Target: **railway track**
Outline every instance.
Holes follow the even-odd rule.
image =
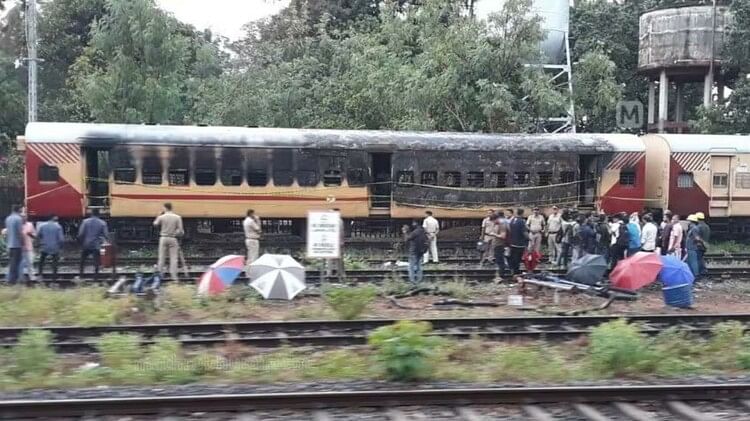
[[[60,272],[54,281],[48,277],[31,284],[55,287],[71,287],[89,284],[96,284],[109,285],[124,277],[131,280],[135,278],[136,272],[132,270],[120,271],[113,274],[111,270],[103,269],[96,283],[92,279],[93,275],[90,268],[83,278],[78,279],[78,272]],[[424,281],[463,280],[473,282],[487,282],[495,280],[496,272],[494,267],[470,267],[432,268],[428,264],[424,271]],[[346,274],[346,281],[352,283],[381,283],[390,279],[407,279],[407,267],[398,267],[391,269],[366,269],[348,270]],[[748,267],[738,267],[708,268],[708,276],[712,279],[750,279],[750,266]],[[204,271],[191,269],[186,276],[181,271],[179,275],[181,283],[195,283]],[[321,285],[321,270],[307,270],[306,275],[306,283],[313,285]],[[553,274],[564,275],[564,270],[553,269],[544,271]],[[246,277],[240,276],[237,282],[248,282]],[[173,282],[167,277],[164,282]]]
[[[257,347],[277,347],[282,345],[303,346],[336,346],[365,344],[369,333],[379,327],[389,325],[397,321],[388,319],[347,321],[281,321],[180,324],[123,325],[92,327],[64,327],[0,328],[0,347],[13,347],[22,331],[43,329],[51,332],[53,336],[53,345],[59,352],[87,352],[95,350],[97,337],[109,333],[128,333],[140,335],[144,343],[151,343],[157,336],[169,336],[177,339],[187,346],[207,346],[231,342]],[[697,335],[707,335],[718,322],[737,321],[750,327],[750,314],[717,314],[713,315],[648,315],[626,316],[519,317],[493,318],[458,318],[424,319],[432,324],[434,335],[454,339],[482,338],[489,340],[567,340],[586,335],[596,326],[623,317],[631,323],[637,323],[643,333],[653,335],[671,327],[680,327]]]
[[[447,419],[471,421],[486,419],[477,412],[485,410],[478,405],[493,405],[489,408],[516,409],[524,420],[544,421],[556,419],[609,420],[613,410],[617,412],[618,419],[628,419],[641,421],[661,419],[665,412],[681,420],[718,421],[718,416],[709,411],[714,407],[721,407],[724,414],[731,412],[743,418],[750,407],[750,383],[700,384],[690,384],[522,387],[424,388],[412,386],[408,389],[396,386],[391,388],[324,391],[217,394],[203,395],[141,396],[92,398],[0,400],[0,418],[17,419],[36,417],[50,417],[56,419],[73,416],[140,415],[201,413],[203,418],[213,413],[227,413],[229,419],[257,419],[253,413],[266,410],[307,411],[308,417],[295,418],[325,421],[335,418],[330,415],[334,408],[378,408],[386,419],[403,421],[411,418],[405,416],[404,411],[430,411],[436,408],[448,408],[454,417],[429,417],[421,419]],[[552,414],[559,407],[568,408],[576,417],[555,418]]]

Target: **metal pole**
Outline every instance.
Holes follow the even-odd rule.
[[[709,73],[706,79],[704,89],[704,106],[709,107],[713,102],[712,98],[713,92],[714,77],[715,45],[715,41],[717,18],[717,7],[716,0],[713,0],[712,32],[711,43],[711,59],[709,65]]]
[[[36,0],[26,0],[26,8],[25,15],[26,25],[28,73],[28,121],[31,122],[37,121],[37,59],[37,9]]]

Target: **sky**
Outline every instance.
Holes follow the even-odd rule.
[[[237,40],[243,35],[242,26],[251,21],[261,19],[277,13],[288,4],[290,0],[156,0],[160,7],[174,14],[177,19],[193,25],[199,30],[207,29],[225,36],[233,40]]]

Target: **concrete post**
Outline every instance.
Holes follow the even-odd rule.
[[[683,112],[684,105],[683,107],[684,100],[682,94],[682,84],[676,82],[676,92],[675,115],[675,122],[682,122]],[[677,132],[682,134],[682,129],[678,127]]]
[[[656,106],[655,92],[656,90],[656,82],[652,80],[649,81],[648,102],[648,124],[655,124]]]
[[[713,85],[714,77],[713,79],[713,74],[710,70],[705,76],[704,85],[704,97],[703,104],[706,108],[710,107],[712,103]]]
[[[668,101],[669,81],[666,72],[666,70],[662,70],[660,75],[659,88],[659,112],[658,129],[659,133],[665,133],[665,124],[667,120],[668,116]]]

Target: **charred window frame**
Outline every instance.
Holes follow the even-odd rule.
[[[484,172],[479,172],[473,171],[475,172],[467,172],[467,186],[475,188],[485,188],[485,176]]]
[[[438,184],[437,181],[437,172],[435,171],[423,171],[421,174],[421,184],[426,185],[431,185],[435,186]]]
[[[492,172],[490,175],[490,186],[493,188],[503,188],[507,187],[507,172]]]
[[[319,177],[319,158],[318,151],[314,150],[298,150],[296,154],[297,156],[297,167],[296,176],[297,182],[300,187],[313,187],[318,185],[320,180]]]
[[[269,152],[264,149],[251,149],[248,153],[246,161],[247,161],[247,182],[249,186],[256,187],[264,187],[268,185],[269,178],[268,174]]]
[[[217,161],[215,151],[213,148],[207,148],[205,149],[194,149],[194,176],[195,184],[199,186],[212,186],[216,185],[217,179]]]
[[[694,188],[694,177],[692,172],[683,172],[678,174],[677,181],[677,188]]]
[[[272,151],[272,164],[273,182],[275,186],[291,186],[294,181],[294,169],[293,165],[294,161],[294,150],[290,149],[276,149]]]
[[[162,183],[163,171],[162,162],[159,156],[155,154],[151,154],[144,157],[142,161],[141,176],[143,185],[161,185]]]
[[[343,177],[340,170],[334,169],[326,170],[324,174],[323,180],[324,182],[324,186],[328,187],[333,186],[341,186]]]
[[[131,184],[136,182],[137,178],[137,174],[134,159],[128,150],[124,148],[114,148],[111,153],[111,157],[113,165],[113,179],[116,184]]]
[[[59,169],[57,166],[53,166],[45,164],[41,164],[38,168],[38,181],[42,183],[57,183],[59,180]]]
[[[623,169],[620,171],[619,184],[623,186],[629,186],[631,187],[636,185],[636,173],[634,169]]]
[[[518,187],[522,187],[529,186],[531,181],[530,178],[530,173],[525,171],[520,171],[518,172],[514,172],[513,179],[513,185]]]
[[[399,171],[397,174],[397,182],[400,186],[405,187],[411,187],[414,183],[414,171]]]
[[[362,187],[367,185],[369,177],[369,155],[363,151],[348,151],[347,156],[347,164],[346,171],[347,183],[349,187]]]
[[[726,173],[714,173],[712,179],[713,177],[713,187],[724,188],[728,187],[728,174]]]
[[[552,185],[553,177],[553,176],[552,172],[546,171],[542,171],[544,172],[539,172],[537,173],[538,181],[538,186],[548,186]]]
[[[242,185],[243,179],[243,155],[239,149],[229,148],[224,148],[221,152],[221,163],[220,180],[222,185],[227,186],[238,186]]]
[[[170,159],[169,168],[167,177],[169,186],[188,186],[190,183],[190,156],[188,148],[173,148]]]
[[[576,176],[576,175],[575,171],[562,171],[560,174],[560,182],[563,183],[571,183],[575,182]]]
[[[320,166],[323,177],[323,182],[324,186],[329,187],[341,186],[343,183],[347,158],[346,152],[340,151],[321,151],[320,156]]]
[[[460,172],[450,171],[443,173],[442,185],[446,187],[461,187],[462,178]]]

